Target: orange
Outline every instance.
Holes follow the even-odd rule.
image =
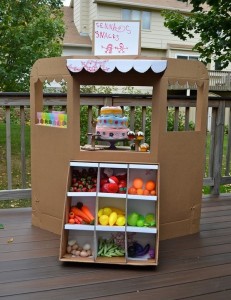
[[[72,218],[70,218],[69,221],[70,224],[75,224],[75,220]]]
[[[128,189],[128,194],[134,194],[132,195],[137,194],[137,191],[133,186]]]
[[[152,195],[156,195],[156,191],[155,190],[151,190],[153,191],[150,191],[151,196]]]
[[[137,194],[139,195],[143,195],[144,194],[144,190],[141,188],[139,189],[137,189]]]
[[[153,180],[150,180],[146,182],[145,187],[146,189],[150,191],[155,189],[156,184],[155,183]]]
[[[149,191],[146,189],[145,189],[143,193],[145,195],[150,195]]]
[[[143,186],[143,180],[140,178],[135,178],[133,181],[133,186],[137,189],[141,189]]]

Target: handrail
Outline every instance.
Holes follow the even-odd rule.
[[[29,99],[29,93],[0,93],[0,118],[5,118],[6,122],[6,150],[7,169],[6,174],[8,185],[6,190],[0,190],[0,200],[17,199],[26,199],[31,197],[31,190],[26,181],[26,173],[29,173],[28,166],[26,166],[25,141],[25,127],[26,123],[25,116],[25,111],[29,109],[30,104]],[[204,185],[211,186],[211,194],[219,194],[220,185],[227,184],[231,184],[230,167],[231,131],[228,129],[228,134],[224,134],[226,128],[230,129],[231,120],[231,116],[226,126],[225,119],[227,116],[227,111],[230,117],[231,97],[209,97],[209,109],[211,110],[209,115],[211,127],[209,133],[210,139],[209,158],[206,162],[206,168],[204,180]],[[143,119],[142,126],[145,127],[145,123],[146,107],[151,105],[151,95],[117,94],[112,95],[110,94],[81,94],[81,104],[89,106],[88,112],[90,113],[93,104],[100,106],[106,103],[113,103],[122,106],[127,106],[131,107],[131,121],[134,116],[135,106],[141,106]],[[20,187],[14,187],[12,183],[12,168],[11,131],[11,107],[18,107],[20,112],[19,116],[21,124],[21,168],[22,178]],[[168,95],[168,106],[175,109],[174,126],[176,130],[180,108],[185,108],[187,112],[187,116],[189,116],[189,109],[195,107],[195,96],[182,96]],[[45,105],[66,105],[66,93],[46,93],[44,96]],[[224,140],[224,135],[227,140],[225,153],[223,148]],[[0,139],[4,135],[0,132]],[[0,168],[2,162],[2,158],[0,162]]]

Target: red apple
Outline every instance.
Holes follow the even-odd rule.
[[[115,176],[111,176],[110,178],[109,176],[109,181],[110,183],[114,183],[118,184],[119,182],[118,178]]]

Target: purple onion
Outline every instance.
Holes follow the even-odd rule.
[[[149,253],[148,251],[150,258],[154,259],[155,257],[155,252],[154,248],[150,248]]]

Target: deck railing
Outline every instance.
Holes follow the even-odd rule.
[[[223,71],[211,70],[207,72],[209,73],[209,91],[220,94],[221,93],[226,93],[231,91],[231,72],[229,71]],[[183,85],[185,86],[180,86],[177,84],[173,84],[175,85],[171,85],[171,89],[174,90],[183,90],[188,89],[195,90],[196,88],[195,86]]]
[[[28,177],[30,173],[30,154],[26,153],[25,138],[25,130],[28,126],[27,121],[27,117],[30,105],[28,93],[0,93],[0,125],[4,123],[4,127],[5,133],[0,130],[0,185],[3,181],[7,182],[6,188],[0,190],[0,200],[23,199],[29,199],[31,196],[30,182],[28,182]],[[230,128],[231,124],[231,116],[230,112],[231,102],[231,98],[209,97],[208,125],[208,133],[206,153],[206,161],[204,181],[204,185],[211,188],[210,193],[215,195],[219,195],[220,186],[231,184],[230,167],[231,132]],[[130,128],[134,130],[134,125],[136,112],[136,108],[140,106],[141,116],[141,130],[145,131],[147,125],[146,121],[147,107],[151,106],[151,97],[147,95],[81,95],[81,105],[86,105],[88,112],[88,131],[91,132],[91,122],[93,105],[97,107],[104,105],[119,105],[123,107],[129,107],[130,124]],[[190,130],[190,111],[195,108],[196,102],[194,96],[168,96],[168,107],[171,107],[173,112],[173,130],[179,130],[179,118],[181,110],[185,111],[185,119],[184,130]],[[12,181],[12,162],[13,158],[12,147],[13,136],[12,125],[12,108],[17,109],[20,126],[20,172],[21,174],[20,183],[15,187]],[[66,103],[66,94],[44,94],[44,105],[47,105],[50,109],[55,105],[65,107]],[[1,142],[4,136],[6,140],[5,144]],[[3,169],[4,162],[6,162],[6,167]]]

